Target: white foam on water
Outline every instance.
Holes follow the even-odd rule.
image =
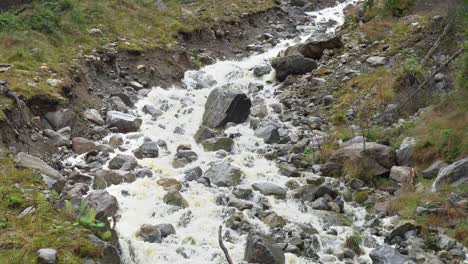
[[[294,44],[295,40],[285,40],[265,53],[253,55],[239,61],[221,61],[200,70],[213,77],[216,82],[211,88],[194,90],[196,71],[187,71],[184,80],[186,87],[174,87],[167,89],[156,87],[135,106],[140,109],[147,104],[158,107],[164,105],[167,110],[155,121],[140,111],[143,119],[141,134],[155,141],[161,139],[167,142],[168,152],[160,151],[160,158],[139,160],[140,164],[154,170],[155,177],[139,179],[135,182],[112,186],[106,189],[118,199],[120,217],[116,225],[125,263],[151,264],[158,263],[226,263],[218,244],[217,231],[225,218],[225,207],[216,204],[216,197],[231,191],[226,188],[207,187],[199,183],[191,182],[182,190],[182,194],[189,204],[189,208],[177,210],[161,201],[166,192],[156,182],[162,178],[173,178],[182,180],[185,169],[200,166],[205,172],[210,162],[220,160],[214,152],[205,152],[194,140],[193,136],[201,123],[207,98],[212,89],[228,84],[237,86],[245,92],[249,83],[261,83],[265,88],[254,97],[263,101],[266,106],[279,101],[274,97],[274,72],[260,78],[254,77],[251,70],[254,66],[269,64],[269,60],[290,45]],[[239,167],[246,175],[242,183],[248,185],[261,181],[269,181],[283,186],[289,178],[279,175],[275,162],[266,159],[261,155],[257,154],[257,150],[265,146],[262,139],[257,138],[247,122],[225,130],[229,134],[240,134],[235,139],[235,148],[232,154],[225,158],[233,165]],[[318,231],[325,249],[341,248],[344,240],[353,230],[349,227],[338,227],[339,237],[327,235],[322,229],[323,221],[311,212],[302,212],[300,202],[292,200],[278,200],[269,196],[273,211],[293,222],[312,224]],[[175,225],[177,234],[164,239],[162,243],[149,243],[142,241],[136,234],[142,224],[170,223]],[[348,4],[358,2],[353,0],[320,11],[308,13],[319,23],[325,23],[331,19],[338,22],[326,30],[331,33],[344,21],[343,8]],[[176,149],[179,144],[189,144],[199,156],[198,160],[184,168],[174,169],[172,163]],[[230,241],[225,243],[235,264],[241,262],[244,254],[246,235],[240,235],[236,232],[230,232]],[[142,144],[144,138],[127,135],[126,146],[128,154]],[[353,208],[347,205],[346,212],[361,216],[356,222],[361,223],[366,211],[362,208]],[[305,259],[286,253],[287,263],[314,263]],[[269,230],[261,221],[243,212],[255,228]],[[191,219],[187,225],[181,226],[177,225],[183,215],[191,214]],[[269,118],[280,123],[278,116],[269,108]],[[182,128],[185,134],[172,133],[177,127]],[[288,123],[284,124],[292,134],[295,128]],[[310,35],[306,34],[300,37],[302,41],[306,40]],[[123,190],[127,191],[130,195],[122,195]],[[327,255],[321,251],[320,256]]]

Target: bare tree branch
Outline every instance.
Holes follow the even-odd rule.
[[[228,263],[229,264],[233,264],[232,260],[227,249],[224,245],[222,235],[222,225],[220,225],[219,228],[218,233],[218,237],[219,245],[224,253],[225,256]]]
[[[451,11],[449,16],[450,16],[446,26],[432,47],[425,56],[422,61],[422,65],[425,65],[427,62],[437,49],[440,44],[442,40],[447,34],[449,30],[452,26],[455,20],[456,16],[455,11]]]

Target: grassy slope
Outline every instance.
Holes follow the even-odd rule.
[[[374,7],[368,10],[365,15],[373,18],[368,22],[360,26],[348,20],[349,30],[358,30],[364,32],[371,43],[377,40],[384,40],[392,53],[402,53],[403,63],[384,69],[379,69],[356,76],[337,92],[337,107],[326,112],[332,119],[338,127],[338,137],[345,139],[352,137],[347,127],[349,123],[343,113],[351,103],[369,93],[373,94],[371,100],[365,100],[361,106],[361,111],[377,112],[396,99],[403,80],[409,73],[420,79],[427,75],[430,69],[420,64],[422,58],[430,47],[424,45],[424,40],[427,36],[423,32],[413,32],[406,21],[391,16],[381,3],[383,1],[376,1]],[[410,136],[416,137],[419,142],[414,155],[419,170],[424,169],[434,161],[440,159],[452,162],[468,155],[468,55],[466,51],[468,47],[465,43],[464,51],[460,57],[450,65],[448,77],[453,85],[453,91],[447,94],[434,97],[430,109],[416,121],[407,123],[402,126],[391,129],[370,128],[369,135],[370,140],[389,143],[396,149],[404,138]],[[447,188],[438,193],[429,192],[432,181],[417,178],[415,182],[423,187],[423,191],[407,190],[390,201],[389,207],[390,213],[397,214],[406,219],[412,219],[422,226],[427,238],[431,238],[430,230],[436,228],[446,229],[448,234],[468,246],[468,223],[463,214],[449,205],[446,201],[447,197],[454,193],[468,193],[468,186],[464,185],[457,188]],[[441,46],[447,50],[455,50],[454,45],[461,45],[455,39],[466,38],[468,25],[468,13],[459,11],[454,29]],[[420,206],[426,207],[431,205],[448,209],[447,215],[415,216],[415,209]],[[444,10],[430,10],[421,11],[414,8],[409,8],[406,15],[411,14],[410,10],[418,14],[418,22],[423,25],[428,26],[433,15]],[[416,53],[407,53],[408,48],[416,49]],[[382,184],[389,185],[390,181],[386,180]],[[378,44],[376,49],[382,48]]]
[[[13,160],[1,157],[0,181],[0,263],[10,264],[35,263],[36,250],[45,247],[55,248],[58,252],[58,263],[81,263],[81,257],[95,258],[100,256],[100,251],[86,238],[91,232],[78,224],[64,212],[58,211],[49,203],[56,199],[56,194],[47,199],[43,192],[48,189],[43,183],[41,178],[28,170],[19,170],[15,168]],[[22,211],[29,207],[35,207],[35,213],[20,217]]]
[[[119,49],[130,50],[142,50],[160,47],[169,49],[175,45],[177,32],[182,31],[189,31],[225,21],[238,20],[242,15],[265,10],[274,6],[274,0],[207,0],[195,1],[195,4],[184,4],[179,0],[166,0],[167,10],[163,12],[159,11],[152,0],[128,0],[106,1],[84,0],[34,0],[32,5],[7,12],[0,13],[0,63],[14,64],[14,69],[0,74],[0,79],[8,79],[10,89],[27,98],[39,95],[44,95],[59,101],[64,100],[60,94],[60,86],[52,87],[45,82],[49,78],[66,79],[67,70],[76,63],[76,59],[81,55],[91,53],[94,48],[106,46],[110,42],[116,42]],[[91,28],[101,29],[105,37],[93,37],[87,32]],[[8,108],[12,103],[9,99],[0,98],[0,109]]]

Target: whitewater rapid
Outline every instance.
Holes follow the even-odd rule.
[[[251,69],[256,66],[269,64],[270,59],[289,46],[307,40],[316,28],[312,25],[302,29],[303,33],[299,38],[284,40],[266,52],[250,56],[239,61],[221,61],[199,69],[212,77],[217,83],[211,87],[195,90],[197,71],[187,71],[184,80],[185,86],[166,89],[154,87],[148,95],[137,103],[136,107],[143,120],[140,132],[123,135],[125,143],[123,147],[129,151],[117,152],[113,155],[121,153],[130,154],[143,143],[145,137],[154,141],[163,140],[167,142],[168,150],[160,150],[159,158],[138,160],[140,164],[151,169],[154,173],[154,177],[137,179],[136,182],[110,186],[106,190],[118,199],[119,207],[119,218],[116,225],[124,263],[144,264],[165,263],[225,263],[225,259],[218,245],[217,230],[226,217],[226,207],[217,205],[216,198],[220,195],[230,193],[230,188],[207,187],[197,182],[188,182],[181,192],[189,204],[189,208],[176,210],[163,202],[163,197],[166,193],[157,181],[164,178],[173,178],[182,181],[186,169],[200,166],[204,172],[210,162],[225,159],[245,173],[242,184],[250,185],[256,182],[268,181],[282,186],[291,178],[280,176],[276,162],[265,159],[258,151],[267,147],[261,138],[257,138],[247,122],[227,129],[224,134],[236,134],[234,151],[226,157],[218,157],[215,152],[205,152],[202,147],[195,142],[193,136],[201,123],[207,97],[212,89],[226,85],[234,85],[250,96],[252,101],[263,101],[269,108],[268,118],[282,124],[289,133],[295,133],[297,129],[288,123],[283,123],[269,105],[280,103],[275,97],[275,71],[260,78],[254,76]],[[343,240],[354,231],[351,227],[336,227],[339,236],[327,235],[323,229],[323,221],[311,212],[303,212],[300,202],[293,200],[279,200],[268,196],[273,211],[292,222],[310,224],[318,230],[322,249],[319,254],[324,261],[328,253],[343,248]],[[137,236],[137,232],[142,224],[160,224],[171,223],[176,227],[176,234],[163,239],[162,243],[147,243]],[[328,28],[326,32],[332,32],[344,22],[343,8],[358,0],[352,0],[317,12],[308,13],[316,23],[327,23],[331,18],[338,23]],[[246,236],[231,230],[229,242],[225,242],[234,263],[242,262],[244,255]],[[198,154],[198,160],[182,168],[176,169],[172,165],[177,146],[183,144],[192,145],[192,150]],[[356,225],[364,223],[365,209],[345,205],[346,214],[353,218]],[[163,106],[166,110],[156,121],[142,112],[143,105]],[[268,232],[269,228],[261,221],[246,210],[242,212],[256,229]],[[286,254],[286,263],[313,263],[292,254]],[[260,93],[250,94],[247,88],[250,83],[259,83],[265,87]],[[183,217],[191,218],[187,225],[177,225]],[[173,133],[177,129],[183,129],[183,134]],[[362,258],[370,260],[365,254]],[[331,253],[327,259],[333,259]]]

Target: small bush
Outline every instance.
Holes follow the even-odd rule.
[[[15,195],[9,195],[6,200],[8,208],[16,208],[20,207],[23,203],[23,199],[19,196]]]
[[[354,233],[354,234],[347,237],[345,243],[345,247],[350,249],[354,251],[357,255],[360,255],[364,253],[364,252],[361,247],[362,242],[362,238],[361,237],[358,233]]]
[[[366,191],[359,191],[354,194],[354,200],[359,203],[362,204],[368,199],[368,192]]]
[[[413,0],[385,0],[385,10],[394,16],[399,17],[401,17],[407,10],[413,6],[415,1]]]

